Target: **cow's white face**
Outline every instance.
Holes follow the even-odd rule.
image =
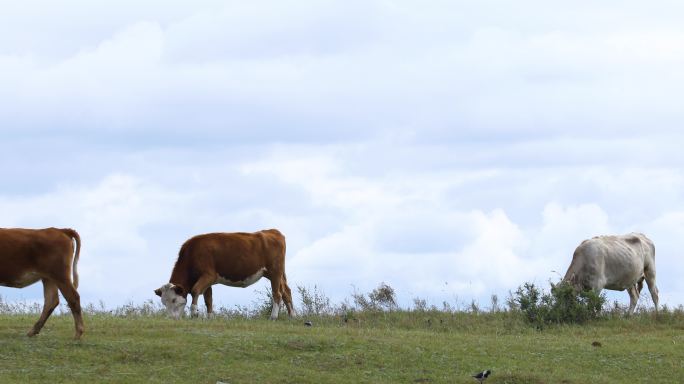
[[[162,304],[166,307],[168,315],[177,319],[183,314],[187,301],[186,297],[182,296],[183,291],[182,287],[177,286],[171,283],[167,283],[155,291],[156,294],[161,297]]]

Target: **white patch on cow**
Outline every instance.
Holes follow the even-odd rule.
[[[196,304],[191,304],[191,314],[194,318],[194,316],[198,316],[198,308]]]
[[[176,319],[180,318],[184,311],[185,306],[187,302],[186,298],[176,294],[177,293],[173,290],[174,284],[170,283],[166,284],[159,288],[162,291],[161,298],[162,303],[166,308],[168,315]]]
[[[233,281],[229,279],[223,277],[219,275],[217,279],[216,278],[216,283],[225,285],[233,287],[241,287],[243,288],[251,285],[258,281],[263,275],[267,268],[262,268],[252,275],[245,278],[245,279],[238,281]]]
[[[274,300],[272,302],[272,312],[270,318],[272,320],[278,319],[277,318],[280,310],[280,306],[279,303]]]

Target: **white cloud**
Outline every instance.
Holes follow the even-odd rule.
[[[240,135],[256,140],[292,140],[376,137],[379,133],[398,130],[433,140],[509,133],[546,136],[571,131],[576,135],[603,133],[610,136],[627,130],[633,135],[647,125],[650,132],[678,133],[679,108],[676,95],[684,78],[678,73],[684,59],[683,31],[664,9],[644,11],[634,5],[619,8],[578,5],[562,10],[539,7],[533,12],[520,12],[520,7],[499,3],[495,13],[481,7],[440,2],[431,6],[402,2],[261,2],[248,4],[203,2],[191,8],[183,4],[167,4],[155,15],[156,4],[131,7],[126,2],[105,12],[90,9],[95,20],[110,20],[96,43],[85,37],[81,46],[67,50],[72,54],[52,61],[40,57],[46,45],[0,53],[0,64],[8,115],[22,129],[82,129],[94,127],[119,132],[142,130],[187,132],[192,131],[228,138]],[[78,30],[91,24],[84,14],[73,13]],[[20,7],[8,11],[19,17],[27,17]],[[607,29],[602,17],[611,18],[613,27]],[[575,14],[584,24],[567,18]],[[73,32],[58,29],[75,39]]]
[[[460,178],[441,180],[433,176],[407,182],[402,177],[373,179],[347,176],[338,172],[332,157],[344,152],[338,150],[331,156],[318,155],[314,158],[297,156],[297,161],[291,162],[281,154],[274,159],[243,167],[248,172],[268,172],[290,183],[298,184],[312,195],[312,204],[337,208],[338,229],[300,250],[290,248],[295,277],[311,281],[325,275],[324,281],[318,284],[328,292],[340,292],[340,288],[353,283],[360,289],[369,289],[382,280],[387,280],[400,290],[422,296],[448,295],[454,293],[458,295],[484,295],[487,289],[502,291],[513,282],[533,277],[540,271],[525,264],[535,260],[526,260],[522,253],[526,247],[526,240],[522,231],[499,208],[490,213],[476,212],[444,211],[443,191],[449,186],[460,183]],[[356,191],[351,199],[344,191]],[[451,286],[446,295],[444,282]]]
[[[597,204],[585,204],[577,206],[564,207],[556,203],[548,203],[543,212],[543,226],[540,232],[540,236],[555,242],[570,235],[583,239],[591,236],[597,233],[607,233],[611,232],[608,222],[608,216]]]

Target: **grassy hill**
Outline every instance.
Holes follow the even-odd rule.
[[[587,325],[555,326],[539,331],[527,325],[519,314],[510,312],[478,313],[431,311],[357,312],[346,318],[332,315],[271,321],[259,318],[231,317],[173,320],[160,316],[93,314],[86,317],[86,334],[81,341],[72,341],[73,323],[70,314],[53,316],[38,337],[28,338],[24,336],[38,315],[0,314],[0,383],[9,383],[238,383],[477,383],[469,376],[480,370],[493,369],[489,383],[684,383],[684,315],[678,311],[665,313],[656,320],[651,312],[628,318],[618,317],[591,322]],[[304,326],[304,320],[312,320],[313,326]]]

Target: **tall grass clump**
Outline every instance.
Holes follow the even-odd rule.
[[[7,302],[0,295],[0,315],[9,314],[39,314],[42,309],[42,303],[36,302]]]
[[[333,312],[330,300],[321,289],[320,290],[315,284],[313,288],[307,288],[303,286],[297,286],[297,290],[300,296],[301,304],[300,313],[305,316],[320,316],[330,314]]]
[[[576,292],[572,285],[566,282],[550,283],[551,287],[550,292],[545,292],[536,287],[533,283],[525,283],[517,289],[510,302],[513,308],[521,311],[529,323],[540,329],[553,324],[583,324],[601,317],[603,307],[606,301],[605,295],[600,295],[591,290]]]

